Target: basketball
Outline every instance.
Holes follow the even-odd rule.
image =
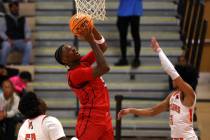
[[[93,28],[93,21],[91,17],[92,16],[90,16],[86,14],[78,13],[80,14],[76,14],[71,17],[69,21],[69,27],[72,32],[77,36],[79,37],[80,36]]]

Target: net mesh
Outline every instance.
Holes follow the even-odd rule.
[[[105,18],[106,13],[105,8],[105,0],[75,0],[77,13],[84,13],[90,15],[93,19],[98,20],[104,20]]]

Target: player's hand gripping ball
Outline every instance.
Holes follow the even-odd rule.
[[[70,18],[69,23],[69,27],[72,32],[78,37],[80,37],[91,31],[93,27],[93,21],[92,19],[89,15],[85,14],[79,13],[74,15]]]

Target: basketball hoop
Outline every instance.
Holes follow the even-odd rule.
[[[91,19],[100,20],[104,20],[105,18],[106,13],[105,8],[105,0],[75,0],[76,5],[76,9],[77,13],[82,13],[90,15],[93,18]]]

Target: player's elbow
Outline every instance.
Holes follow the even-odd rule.
[[[106,73],[110,71],[110,67],[107,65],[106,65],[102,67],[101,70],[103,73]]]
[[[108,64],[103,64],[105,65],[102,65],[98,67],[100,72],[100,73],[104,74],[110,71],[110,68]]]

